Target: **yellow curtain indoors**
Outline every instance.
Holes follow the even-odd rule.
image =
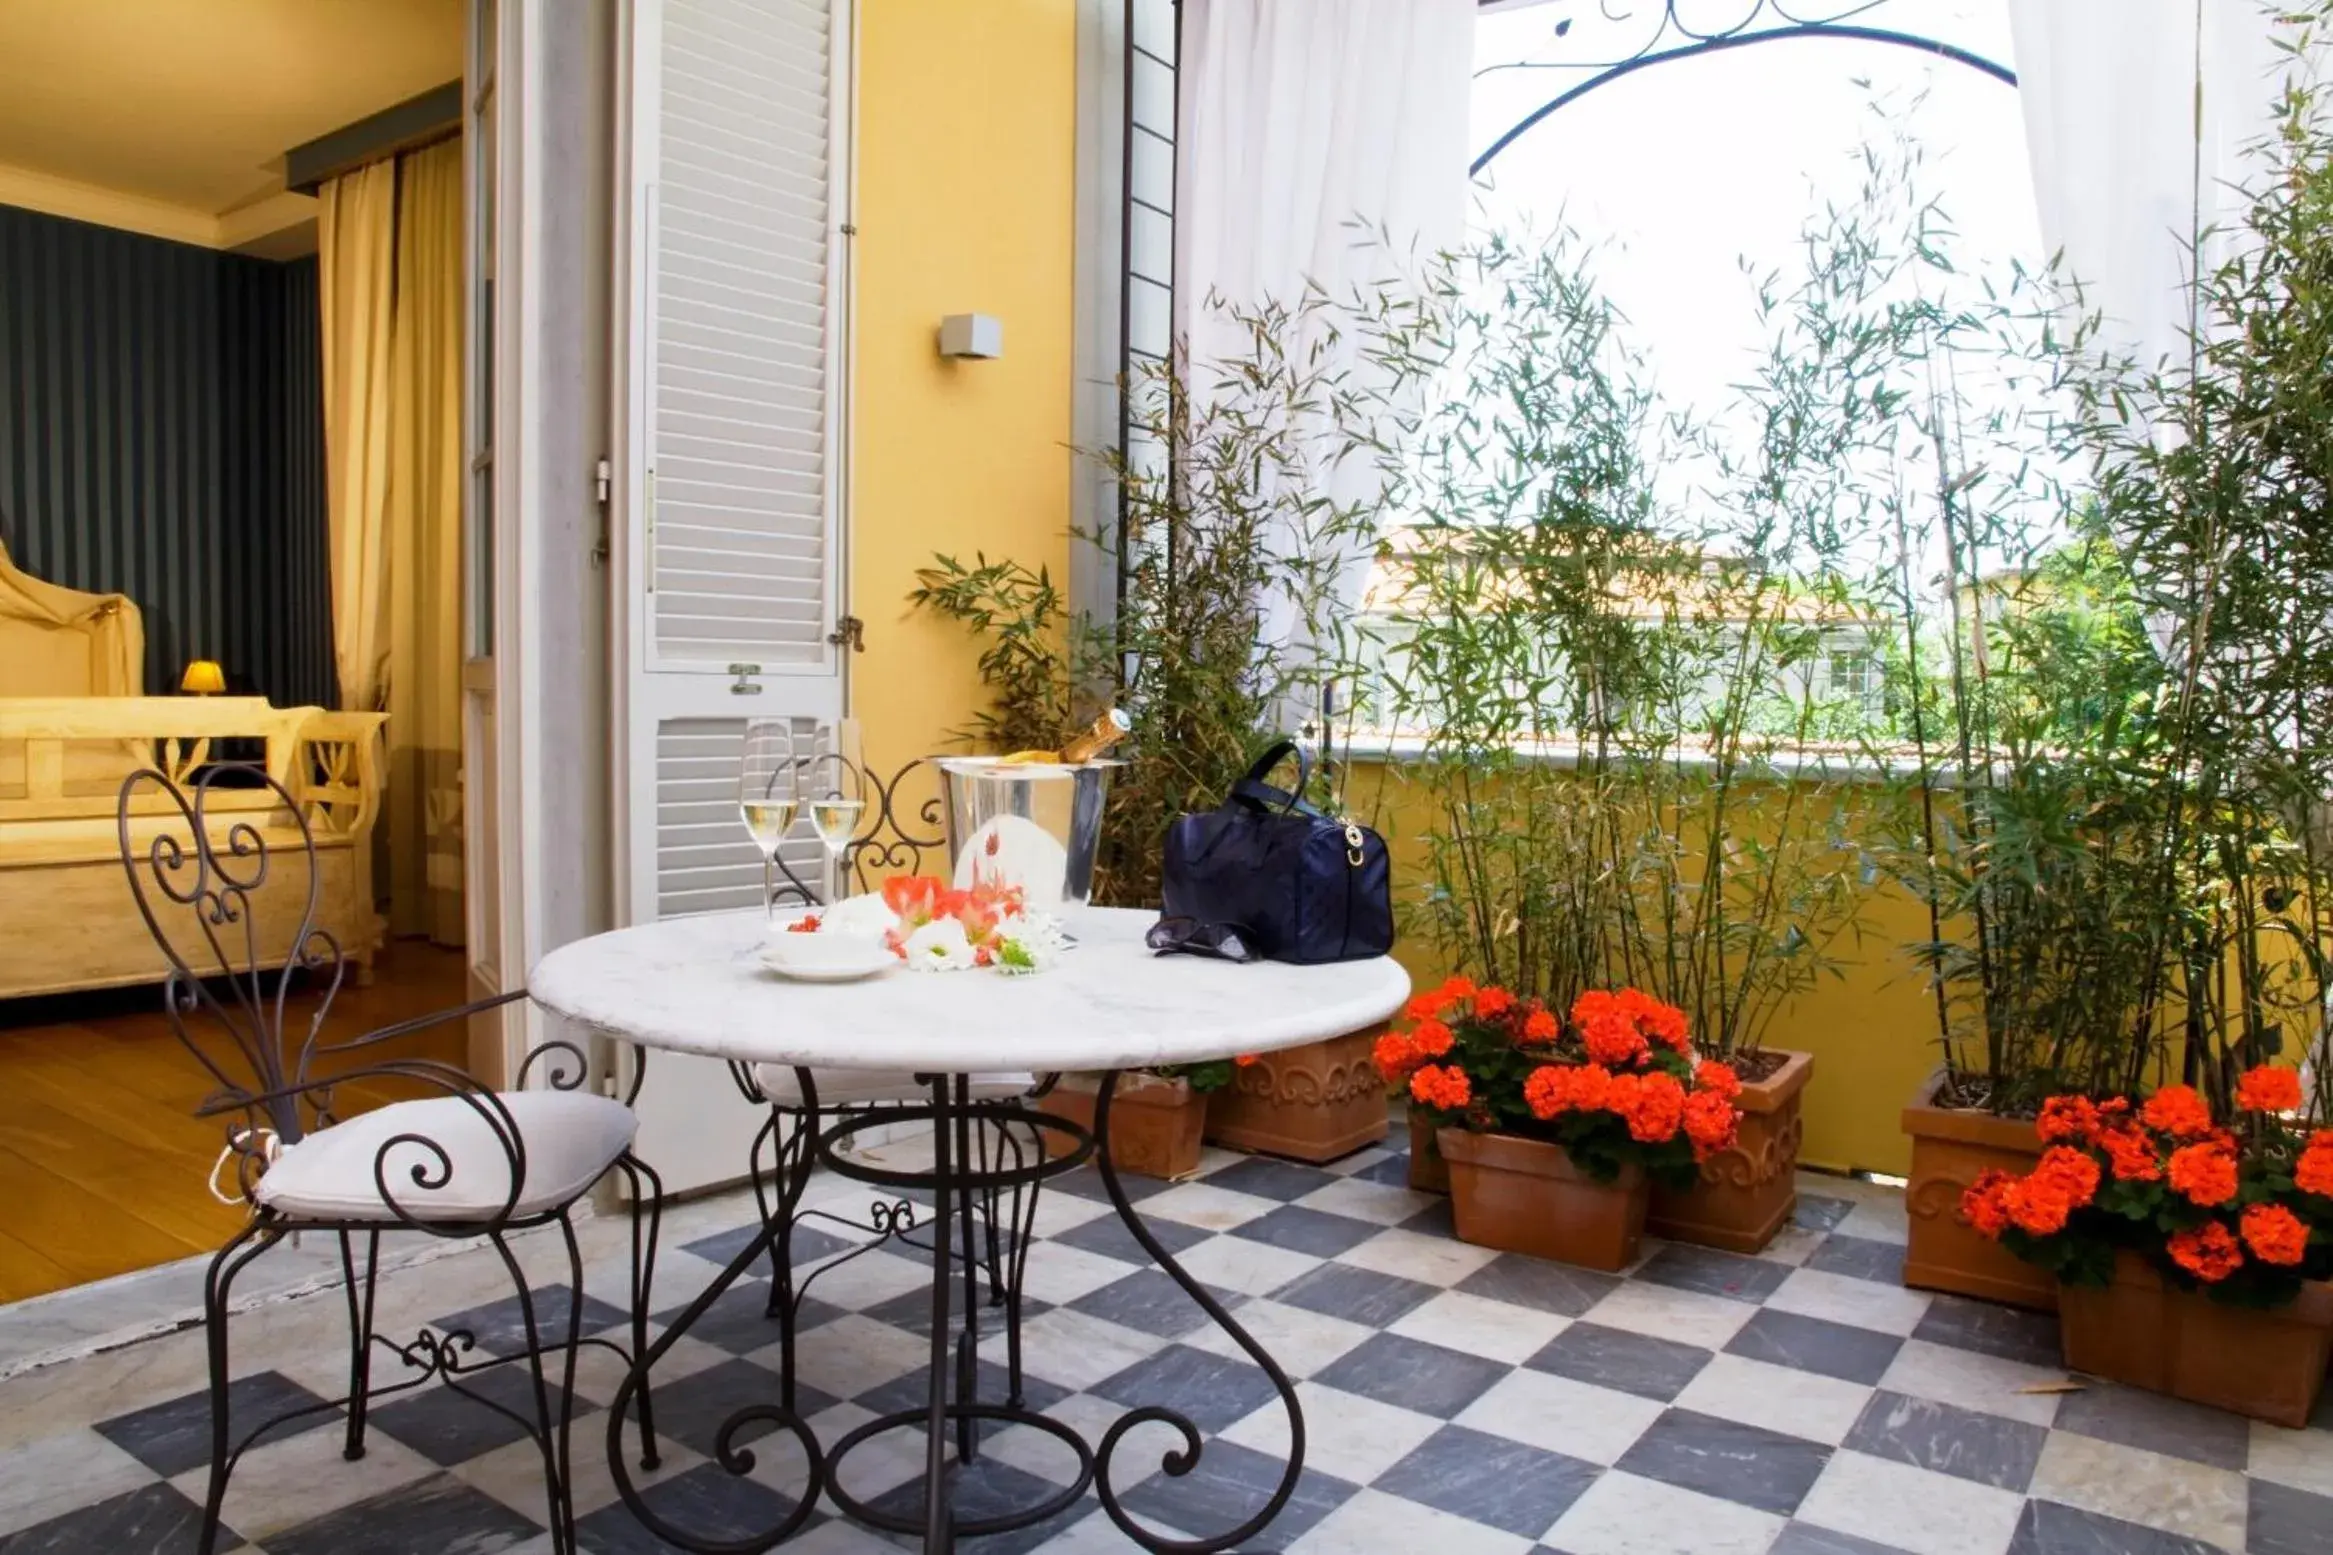
[[[398,158],[388,515],[387,735],[390,755],[385,822],[392,932],[456,946],[463,942],[461,773],[461,542],[463,343],[463,166],[461,142],[454,139]]]
[[[331,589],[335,657],[342,709],[367,711],[379,709],[387,652],[386,621],[391,404],[391,336],[393,319],[396,168],[379,161],[327,182],[318,189],[320,285]]]

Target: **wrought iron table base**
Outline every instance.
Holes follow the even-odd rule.
[[[884,1531],[923,1535],[925,1555],[952,1553],[957,1539],[1027,1528],[1059,1515],[1091,1488],[1111,1521],[1143,1550],[1199,1555],[1234,1549],[1269,1525],[1294,1494],[1304,1459],[1305,1424],[1294,1386],[1282,1368],[1172,1256],[1135,1213],[1109,1157],[1109,1117],[1118,1074],[1112,1071],[1099,1086],[1091,1131],[1066,1118],[1021,1109],[1011,1102],[972,1101],[963,1076],[918,1076],[931,1090],[931,1104],[842,1118],[821,1130],[797,1169],[777,1184],[782,1208],[656,1341],[644,1349],[618,1389],[608,1412],[608,1460],[620,1497],[644,1525],[669,1544],[706,1555],[753,1555],[774,1548],[804,1528],[823,1493],[852,1519]],[[713,1538],[673,1526],[646,1502],[631,1474],[623,1437],[633,1398],[665,1353],[772,1245],[799,1202],[815,1159],[841,1176],[889,1190],[927,1189],[935,1200],[928,1403],[863,1422],[824,1449],[802,1416],[785,1401],[747,1405],[724,1421],[715,1439],[715,1458],[729,1474],[750,1474],[756,1456],[736,1439],[748,1426],[768,1426],[791,1437],[806,1461],[802,1497],[776,1526],[739,1538]],[[1172,1479],[1196,1469],[1206,1446],[1196,1425],[1182,1412],[1158,1404],[1130,1408],[1091,1445],[1074,1428],[1025,1407],[1019,1398],[984,1404],[977,1396],[978,1299],[975,1199],[998,1191],[1028,1189],[1095,1158],[1110,1204],[1140,1247],[1270,1379],[1288,1415],[1290,1446],[1282,1476],[1267,1504],[1238,1526],[1194,1539],[1171,1538],[1144,1527],[1127,1511],[1111,1478],[1112,1460],[1130,1432],[1145,1425],[1167,1425],[1180,1439],[1158,1465]],[[1078,1459],[1074,1482],[1033,1506],[959,1522],[947,1473],[951,1441],[959,1464],[976,1460],[982,1425],[1027,1425],[1066,1443]],[[883,1511],[841,1489],[836,1469],[854,1449],[882,1434],[921,1423],[926,1433],[925,1505],[920,1521]],[[901,1122],[929,1122],[933,1129],[933,1163],[929,1171],[901,1171],[842,1154],[842,1143],[865,1128]],[[955,1231],[962,1234],[964,1322],[958,1329],[952,1315]],[[1073,1148],[1054,1158],[1041,1148],[1043,1132],[1071,1136]],[[974,1139],[992,1129],[1001,1143],[992,1168],[985,1148],[974,1161]],[[806,1111],[817,1114],[813,1075],[797,1069]],[[1033,1160],[1021,1156],[1014,1131],[1040,1145]],[[1010,1303],[1006,1318],[1017,1341],[1018,1303]]]

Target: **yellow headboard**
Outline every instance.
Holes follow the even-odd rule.
[[[124,595],[85,593],[39,580],[17,568],[0,542],[0,697],[135,696],[143,694],[144,627],[137,606]]]

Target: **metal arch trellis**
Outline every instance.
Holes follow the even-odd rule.
[[[1631,54],[1602,61],[1521,61],[1486,67],[1476,77],[1504,70],[1560,70],[1593,72],[1530,112],[1494,140],[1469,166],[1470,178],[1481,174],[1502,151],[1553,113],[1597,88],[1654,65],[1767,42],[1791,39],[1831,39],[1866,42],[1914,49],[1966,65],[2013,87],[2018,80],[2012,69],[1976,52],[1941,40],[1895,29],[1854,23],[1851,19],[1882,6],[1887,0],[1868,0],[1824,17],[1801,16],[1782,0],[1749,0],[1748,9],[1726,27],[1694,26],[1679,13],[1686,0],[1661,0],[1651,35]],[[1637,12],[1615,9],[1611,0],[1597,0],[1604,19],[1618,24],[1630,20]],[[1569,31],[1571,23],[1568,17],[1555,27],[1558,37]]]

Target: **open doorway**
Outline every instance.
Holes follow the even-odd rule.
[[[464,767],[465,691],[487,639],[465,617],[464,515],[482,438],[465,415],[483,371],[467,354],[474,282],[472,8],[462,0],[240,0],[194,8],[169,0],[92,0],[0,11],[0,1204],[0,1303],[212,1251],[242,1218],[206,1189],[222,1126],[193,1116],[216,1082],[176,1040],[153,985],[165,970],[122,879],[115,800],[126,771],[158,761],[176,777],[228,762],[257,762],[297,798],[297,818],[258,790],[235,813],[281,841],[311,822],[319,917],[351,964],[327,1023],[327,1041],[461,1003],[467,997]],[[469,1043],[459,1025],[415,1037],[401,1052],[462,1064]],[[340,1098],[343,1113],[394,1098],[383,1090]]]

